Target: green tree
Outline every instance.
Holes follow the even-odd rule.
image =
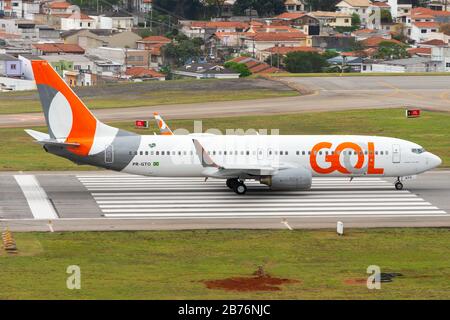
[[[360,27],[361,23],[361,21],[360,17],[357,13],[353,13],[352,16],[351,20],[352,26],[359,27]]]
[[[322,53],[322,56],[327,60],[333,58],[340,55],[339,54],[337,51],[333,50],[326,50],[326,51]]]
[[[249,9],[253,9],[257,11],[259,16],[270,16],[277,15],[285,11],[284,0],[237,0],[233,6],[233,13],[236,15],[245,15],[245,10]]]
[[[392,23],[393,21],[390,11],[390,10],[382,9],[380,12],[380,16],[382,24],[383,23]]]
[[[203,11],[204,6],[200,0],[154,0],[153,3],[155,9],[159,11],[165,12],[166,14],[170,13],[177,17],[184,19],[198,19]]]
[[[319,73],[324,71],[328,64],[325,58],[321,55],[317,53],[313,52],[289,52],[284,60],[284,64],[286,68],[289,72],[296,73]]]
[[[374,55],[375,58],[380,59],[384,59],[388,60],[395,59],[400,59],[409,57],[407,50],[406,51],[407,46],[402,44],[399,44],[387,41],[382,41],[380,43],[376,53]]]
[[[232,70],[235,72],[240,74],[240,77],[246,77],[251,75],[251,73],[247,66],[246,65],[242,63],[238,63],[233,61],[229,61],[224,64],[225,68]]]
[[[189,59],[197,59],[201,56],[202,52],[200,46],[198,42],[190,39],[181,39],[181,40],[173,42],[166,44],[163,48],[163,53],[166,61],[173,65],[178,66],[182,65]]]
[[[335,0],[305,0],[305,9],[309,11],[335,11],[336,7],[334,6],[339,2]]]

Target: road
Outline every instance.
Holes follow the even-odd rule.
[[[317,111],[386,108],[393,108],[407,106],[439,111],[450,112],[450,78],[446,76],[373,76],[369,77],[360,76],[356,77],[314,77],[284,78],[284,80],[314,93],[302,96],[244,101],[233,101],[209,103],[187,104],[178,104],[158,106],[129,108],[98,109],[92,112],[102,121],[123,121],[150,117],[154,111],[159,112],[169,119],[194,119],[220,117],[248,115],[264,115]],[[20,114],[0,115],[0,127],[18,127],[44,125],[45,121],[41,113],[31,113],[27,114]]]
[[[238,196],[226,188],[223,181],[211,179],[206,182],[198,178],[149,178],[102,171],[90,172],[29,173],[9,172],[0,174],[0,225],[17,231],[138,230],[222,228],[251,228],[255,229],[270,228],[286,229],[309,228],[334,228],[337,221],[343,221],[346,227],[399,227],[450,226],[450,171],[432,171],[419,176],[417,180],[405,182],[406,190],[398,191],[394,189],[392,182],[384,179],[357,178],[351,182],[347,179],[318,178],[313,180],[312,190],[304,191],[274,192],[256,183],[249,183],[249,192],[244,196]]]

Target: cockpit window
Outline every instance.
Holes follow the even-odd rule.
[[[425,150],[424,148],[412,148],[412,150],[411,150],[413,153],[420,154],[426,151]]]

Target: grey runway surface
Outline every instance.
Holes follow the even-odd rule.
[[[159,112],[169,119],[193,119],[238,116],[259,114],[260,115],[281,114],[316,111],[387,108],[394,108],[407,106],[439,111],[450,111],[450,77],[446,76],[359,76],[355,77],[315,77],[283,78],[288,82],[312,92],[308,95],[280,98],[240,101],[212,102],[204,103],[127,108],[118,108],[93,110],[93,112],[101,121],[120,121],[133,120],[148,117],[154,112]],[[0,115],[0,127],[16,127],[44,125],[45,123],[42,113],[30,113],[26,114],[18,114]]]
[[[248,182],[249,192],[243,196],[238,196],[226,188],[222,180],[191,178],[151,178],[99,171],[94,172],[28,173],[0,173],[0,224],[13,230],[31,231],[66,230],[134,230],[224,228],[334,228],[337,221],[343,221],[347,227],[398,227],[450,226],[450,171],[433,171],[421,175],[416,179],[405,183],[406,190],[396,191],[389,179],[369,178],[357,178],[352,181],[342,178],[313,178],[313,188],[307,191],[274,192],[254,182]]]

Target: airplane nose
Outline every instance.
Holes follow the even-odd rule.
[[[429,155],[429,161],[428,161],[431,168],[435,168],[442,164],[442,162],[441,158],[431,153]]]

